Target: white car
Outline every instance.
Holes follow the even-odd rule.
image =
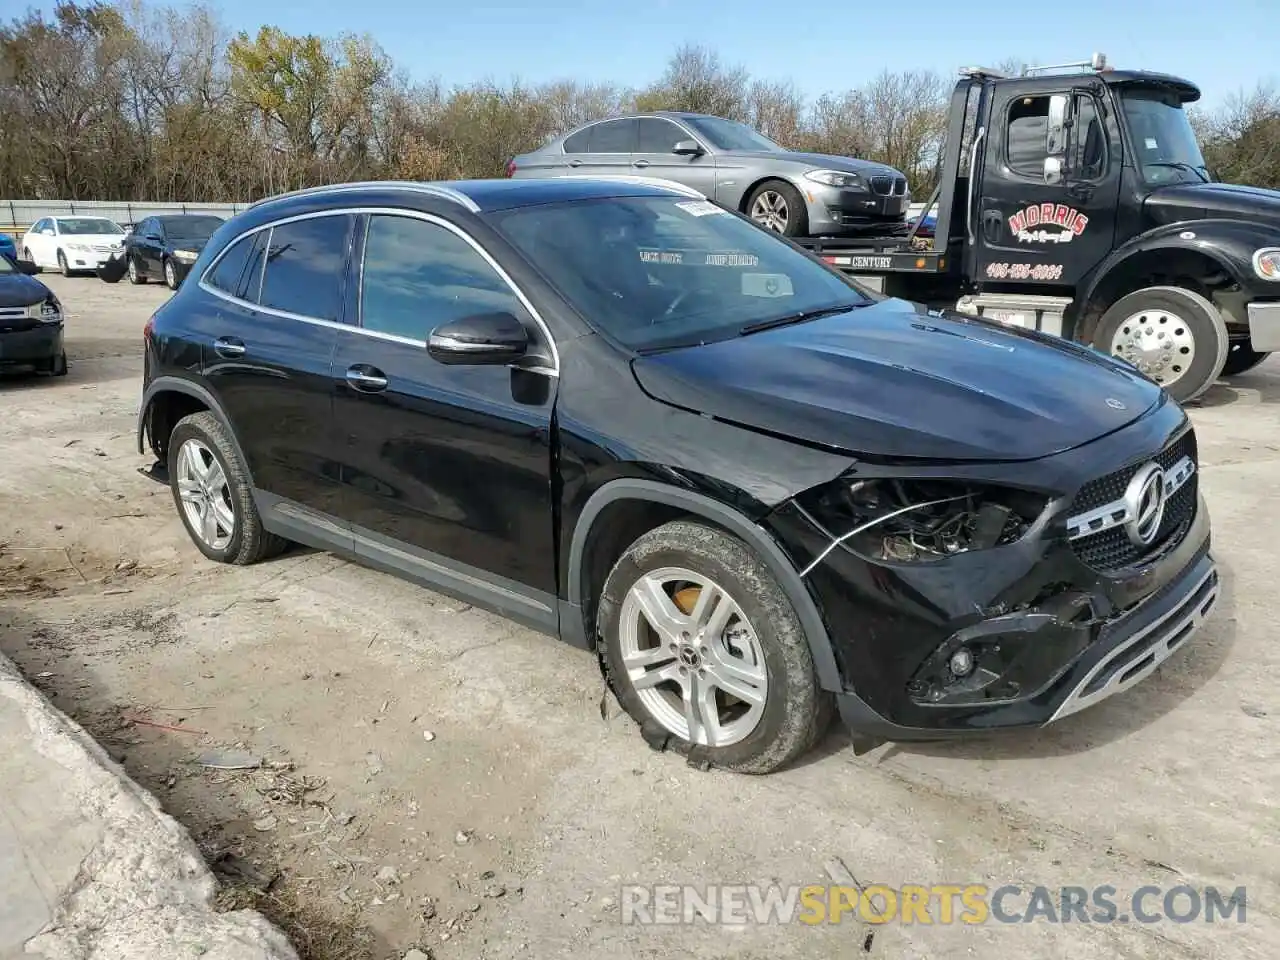
[[[88,216],[45,217],[32,225],[23,235],[20,242],[21,258],[32,261],[42,268],[58,268],[66,277],[79,271],[92,272],[109,259],[112,251],[122,245],[126,232],[122,226],[109,218]]]

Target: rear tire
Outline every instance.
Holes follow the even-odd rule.
[[[210,411],[201,411],[182,418],[171,432],[168,445],[168,468],[171,490],[179,515],[193,542],[207,558],[221,563],[248,565],[281,553],[287,548],[289,542],[265,530],[254,501],[247,468],[238,455],[229,430]]]
[[[22,259],[30,262],[34,262],[30,249],[24,247]],[[36,267],[36,272],[39,273],[43,270],[38,264]]]
[[[756,187],[751,193],[746,206],[747,216],[760,225],[790,237],[801,237],[807,235],[808,229],[807,208],[799,191],[789,183],[779,180],[768,180]]]
[[[1227,360],[1222,372],[1222,376],[1232,376],[1244,373],[1256,367],[1270,356],[1270,352],[1260,352],[1253,350],[1250,340],[1245,339],[1232,342],[1229,347]]]
[[[1222,373],[1228,357],[1229,339],[1226,326],[1217,308],[1201,294],[1181,287],[1155,286],[1137,291],[1119,299],[1103,315],[1091,341],[1096,349],[1127,360],[1166,389],[1180,404],[1195,399],[1211,386]]]
[[[809,750],[825,731],[833,713],[833,697],[818,686],[811,654],[794,607],[767,567],[743,542],[722,531],[692,521],[675,521],[644,534],[628,548],[610,573],[600,599],[597,622],[606,677],[624,709],[637,722],[650,745],[673,748],[697,761],[743,773],[762,774],[779,770]]]

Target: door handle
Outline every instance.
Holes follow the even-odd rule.
[[[225,337],[216,339],[213,345],[216,353],[225,358],[239,357],[245,354],[246,348],[243,342],[236,338]]]
[[[388,386],[388,378],[378,369],[367,365],[359,364],[348,368],[345,375],[346,381],[357,391],[369,393],[382,391]]]
[[[1086,201],[1090,200],[1093,195],[1093,187],[1087,184],[1080,183],[1068,185],[1066,192],[1074,198]]]
[[[583,164],[581,160],[574,159],[569,161],[568,164],[571,167],[577,167]]]
[[[649,161],[645,160],[638,160],[634,161],[632,165],[637,168],[642,169],[646,168],[650,165]]]
[[[985,239],[990,243],[995,244],[1000,242],[1003,218],[1001,211],[997,210],[984,210],[983,215],[983,228]]]

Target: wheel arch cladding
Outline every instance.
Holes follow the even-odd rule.
[[[581,646],[590,647],[594,631],[587,618],[594,615],[595,597],[585,597],[584,587],[588,582],[592,530],[611,505],[626,501],[638,501],[656,507],[659,525],[679,516],[709,523],[739,538],[755,552],[777,580],[796,611],[806,638],[820,688],[830,691],[843,691],[843,685],[826,626],[815,602],[795,569],[776,541],[763,529],[736,511],[706,496],[653,481],[636,479],[619,479],[606,484],[592,494],[581,511],[571,538],[568,567],[566,610],[562,611],[562,631],[567,634],[582,629],[583,635],[567,638]]]
[[[167,448],[167,440],[174,427],[184,416],[206,409],[219,419],[226,429],[238,457],[252,480],[252,468],[241,447],[232,424],[214,395],[202,385],[176,377],[160,376],[148,385],[141,407],[137,430],[137,449],[140,454],[144,453],[144,437],[150,442],[153,452],[160,456]]]

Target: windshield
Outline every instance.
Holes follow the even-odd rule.
[[[98,235],[121,234],[125,233],[124,229],[118,224],[106,218],[58,218],[59,231],[63,235],[86,235],[91,234]]]
[[[1148,88],[1129,88],[1122,93],[1125,114],[1145,180],[1149,183],[1203,182],[1209,175],[1192,127],[1179,99],[1175,94]]]
[[[705,200],[648,197],[600,199],[523,207],[491,215],[495,225],[592,325],[639,353],[736,337],[747,327],[814,311],[853,308],[871,302],[852,282],[793,248],[783,239]]]
[[[707,140],[717,150],[767,151],[785,151],[783,147],[744,124],[715,117],[700,116],[680,118]]]
[[[166,218],[161,220],[167,236],[173,239],[190,240],[208,240],[211,236],[223,223],[222,219],[211,216],[189,216],[180,218]]]

